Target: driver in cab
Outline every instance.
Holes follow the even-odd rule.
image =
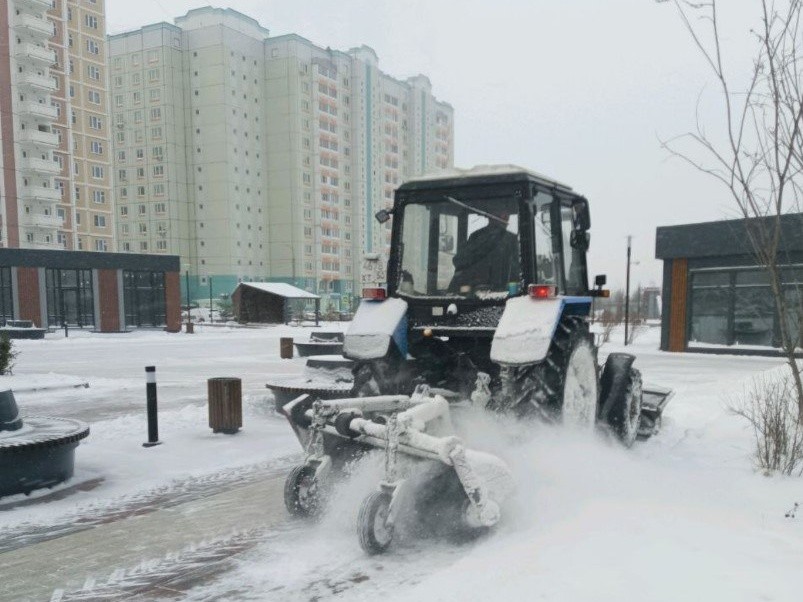
[[[488,214],[488,224],[472,233],[453,258],[455,272],[448,289],[451,292],[463,294],[479,289],[484,289],[497,292],[507,291],[509,282],[517,282],[520,277],[518,245],[517,235],[507,230],[510,215],[510,211],[501,211],[494,214]]]

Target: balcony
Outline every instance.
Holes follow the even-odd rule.
[[[39,147],[54,148],[58,148],[59,144],[59,138],[57,134],[50,132],[28,129],[20,132],[18,139],[22,142],[32,144]]]
[[[46,12],[52,8],[51,0],[18,0],[18,3],[24,7],[35,9],[42,12]]]
[[[61,171],[60,165],[52,160],[30,157],[28,158],[23,158],[20,163],[20,167],[24,170],[32,171],[39,174],[52,175],[58,175]]]
[[[48,75],[41,75],[34,73],[24,73],[19,76],[18,81],[19,85],[25,87],[44,92],[52,92],[56,90],[56,81]]]
[[[59,250],[65,248],[56,242],[33,241],[31,242],[21,242],[19,247],[31,249],[52,250]]]
[[[43,18],[39,18],[26,14],[20,14],[17,17],[14,27],[18,32],[40,39],[46,39],[52,37],[55,32],[53,23]]]
[[[61,200],[61,194],[58,189],[38,186],[32,187],[23,187],[20,196],[26,200],[43,202],[48,203],[53,203]]]
[[[19,104],[19,113],[23,116],[30,116],[36,118],[48,120],[56,120],[58,117],[58,112],[56,108],[50,105],[33,101],[26,101]]]
[[[55,215],[35,214],[26,214],[21,217],[21,225],[29,227],[49,229],[57,229],[63,227],[63,219]]]
[[[17,46],[15,54],[18,61],[24,62],[29,61],[44,66],[52,66],[56,61],[56,54],[53,50],[30,43],[24,43]]]

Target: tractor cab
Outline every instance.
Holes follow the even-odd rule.
[[[457,307],[501,305],[510,297],[527,294],[531,285],[539,287],[538,291],[566,295],[588,295],[586,255],[590,222],[587,201],[574,193],[569,187],[520,168],[503,166],[479,168],[412,180],[398,188],[393,209],[393,227],[387,286],[389,295],[403,298],[413,305],[453,304]],[[390,212],[379,212],[380,221],[390,219]]]

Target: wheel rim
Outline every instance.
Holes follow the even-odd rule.
[[[598,393],[597,371],[596,361],[591,347],[585,343],[574,349],[568,361],[564,385],[562,411],[562,419],[564,424],[585,430],[589,430],[594,427],[596,420]]]
[[[392,527],[388,524],[389,506],[384,500],[380,500],[378,508],[374,516],[373,530],[375,539],[380,546],[385,546],[389,544],[392,538]]]

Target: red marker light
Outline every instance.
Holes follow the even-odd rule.
[[[535,299],[551,299],[557,297],[557,287],[554,285],[532,284],[528,286],[528,292],[529,296]]]
[[[377,287],[379,288],[362,288],[362,299],[382,301],[387,298],[387,292],[385,288]]]

